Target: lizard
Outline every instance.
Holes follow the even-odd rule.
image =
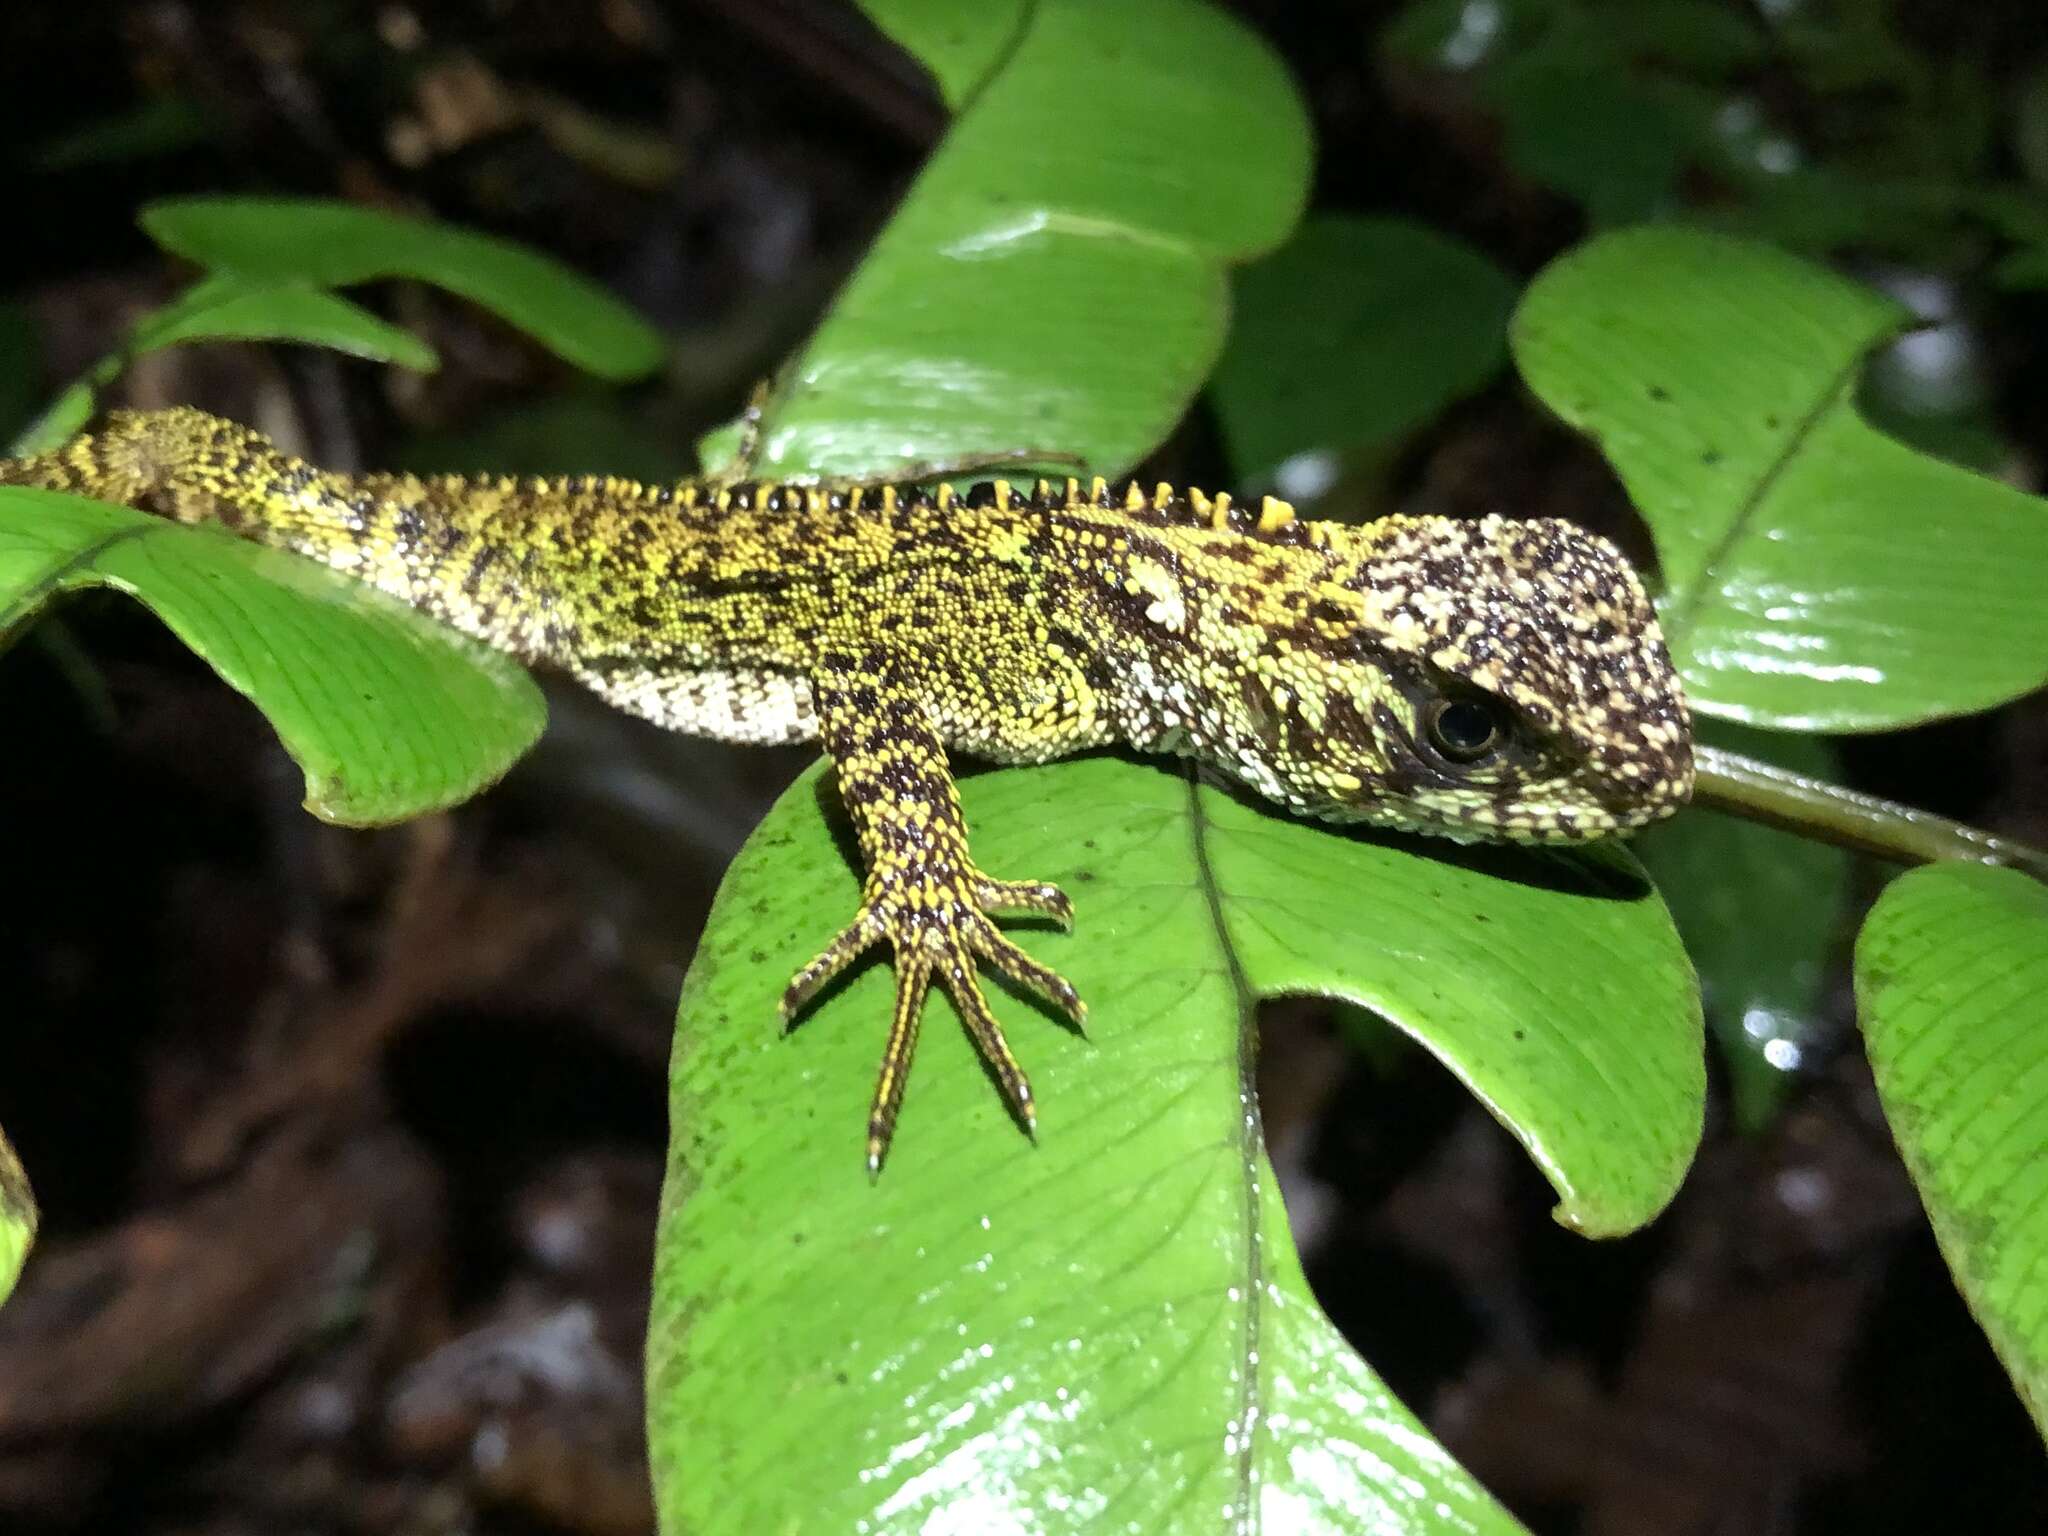
[[[981,988],[984,967],[1034,993],[1082,1027],[1086,1010],[1072,985],[1001,931],[1000,914],[1033,914],[1071,926],[1071,902],[1053,883],[992,877],[974,863],[948,753],[1031,764],[1106,745],[1192,758],[1294,815],[1477,840],[1568,843],[1644,826],[1684,804],[1694,783],[1691,718],[1643,582],[1614,545],[1564,519],[1393,515],[1355,525],[1298,518],[1286,502],[1091,478],[977,485],[701,479],[652,486],[598,475],[547,479],[331,473],[289,456],[256,431],[191,408],[112,413],[101,428],[44,454],[0,462],[0,482],[83,494],[228,531],[317,560],[529,663],[560,667],[615,706],[671,729],[737,743],[818,743],[830,758],[866,869],[855,916],[790,983],[780,1002],[786,1030],[833,977],[877,946],[894,957],[894,1006],[867,1121],[867,1168],[878,1174],[895,1130],[925,1002],[934,985],[948,995],[1024,1130],[1036,1134],[1033,1092]]]

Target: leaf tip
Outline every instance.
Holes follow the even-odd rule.
[[[0,1302],[4,1302],[13,1290],[34,1239],[39,1219],[38,1210],[25,1174],[4,1134],[0,1134]]]

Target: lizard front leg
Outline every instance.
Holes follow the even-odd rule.
[[[1072,986],[1005,936],[992,919],[995,912],[1029,912],[1071,925],[1068,898],[1053,884],[992,880],[975,866],[942,740],[926,708],[905,679],[909,667],[885,654],[845,652],[823,656],[811,677],[824,746],[832,759],[866,867],[861,904],[852,922],[793,980],[781,1003],[787,1025],[830,980],[872,946],[886,942],[894,953],[895,1006],[869,1117],[866,1161],[878,1173],[895,1129],[923,1006],[934,980],[951,1000],[1027,1132],[1036,1126],[1032,1093],[981,988],[981,964],[1036,993],[1081,1025],[1086,1012]]]

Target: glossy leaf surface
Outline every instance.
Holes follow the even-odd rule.
[[[877,1183],[862,1175],[862,1129],[893,982],[887,964],[869,965],[783,1039],[774,1012],[783,984],[851,913],[859,890],[827,779],[814,772],[782,799],[727,876],[681,1002],[650,1356],[652,1441],[664,1527],[674,1534],[771,1530],[1215,1531],[1503,1532],[1517,1529],[1420,1429],[1322,1315],[1305,1286],[1261,1142],[1247,1075],[1248,1010],[1259,997],[1310,991],[1376,1008],[1442,1058],[1522,1140],[1560,1193],[1559,1218],[1591,1234],[1623,1232],[1652,1217],[1674,1191],[1699,1131],[1703,1081],[1693,976],[1664,909],[1625,856],[1473,852],[1348,836],[1269,813],[1162,765],[1096,758],[972,777],[963,787],[978,861],[997,876],[1058,879],[1077,907],[1073,936],[1019,927],[1024,945],[1073,980],[1092,1007],[1088,1040],[996,989],[992,998],[1038,1091],[1040,1145],[1016,1130],[945,1002],[932,1003],[893,1159]]]
[[[398,603],[299,558],[244,542],[212,529],[183,527],[121,507],[39,490],[0,488],[0,636],[30,621],[48,601],[72,590],[105,585],[137,597],[267,717],[306,776],[306,808],[327,820],[358,826],[395,821],[461,801],[498,778],[538,736],[545,715],[537,689],[518,667]]]
[[[2048,1434],[2048,888],[2014,870],[1951,863],[1912,871],[1888,886],[1858,938],[1855,971],[1859,1014],[1884,1111],[1960,1288],[2042,1431]]]
[[[1077,455],[1105,475],[1126,468],[1163,438],[1190,402],[1222,347],[1228,303],[1227,268],[1279,243],[1297,216],[1306,191],[1310,143],[1302,106],[1281,67],[1257,36],[1218,10],[1186,0],[1131,0],[1109,7],[1078,0],[1040,0],[965,102],[963,111],[787,375],[764,423],[763,464],[773,470],[873,475],[923,462],[1035,452],[1043,463]],[[899,40],[934,57],[952,95],[964,71],[957,24],[939,7],[890,4],[878,12]]]
[[[620,300],[564,264],[516,243],[467,229],[331,200],[307,198],[183,197],[153,202],[141,212],[142,227],[165,249],[207,267],[263,283],[342,287],[388,278],[413,278],[461,295],[530,335],[563,359],[601,377],[623,379],[643,376],[661,365],[665,344],[657,332]]]
[[[1753,243],[1657,227],[1598,239],[1560,258],[1532,284],[1513,322],[1513,353],[1526,379],[1551,408],[1592,436],[1619,473],[1651,530],[1662,566],[1665,628],[1695,704],[1706,713],[1777,727],[1834,730],[1876,729],[1988,707],[2043,685],[2048,671],[2048,502],[1905,447],[1868,426],[1854,406],[1863,357],[1907,321],[1894,302],[1822,269]]]

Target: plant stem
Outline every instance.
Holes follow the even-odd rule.
[[[1695,803],[1806,836],[1906,864],[1956,860],[2008,865],[2048,880],[2048,852],[1958,822],[1703,744],[1695,749],[1698,775]]]

